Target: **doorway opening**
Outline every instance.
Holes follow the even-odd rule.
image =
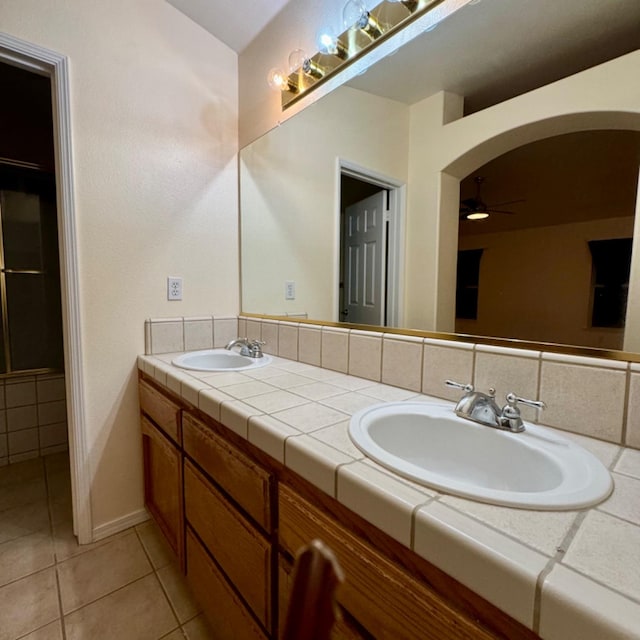
[[[388,327],[401,326],[401,306],[402,292],[401,269],[404,244],[403,229],[404,185],[393,179],[373,173],[351,164],[340,162],[339,243],[338,322]]]
[[[7,124],[6,131],[0,138],[0,388],[5,398],[6,432],[0,448],[4,450],[4,461],[9,464],[68,451],[65,395],[59,253],[54,162],[54,136],[50,78],[0,62],[0,85],[8,89],[0,105],[0,121]]]

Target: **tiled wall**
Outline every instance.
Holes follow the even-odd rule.
[[[640,449],[640,364],[622,361],[574,356],[545,352],[344,329],[277,321],[239,318],[238,331],[240,335],[267,341],[263,351],[267,353],[342,372],[450,400],[458,400],[460,392],[444,386],[445,379],[474,384],[480,391],[495,387],[498,404],[503,404],[506,393],[513,392],[522,397],[546,401],[547,409],[541,412],[522,406],[523,417],[528,420]]]
[[[0,466],[66,450],[68,446],[65,392],[65,380],[63,374],[45,374],[10,378],[0,381]]]
[[[233,338],[241,336],[265,341],[265,353],[318,366],[453,401],[460,397],[460,392],[444,385],[445,379],[474,384],[480,391],[495,387],[498,404],[502,404],[508,391],[527,399],[544,400],[548,408],[543,412],[521,405],[522,415],[526,420],[640,449],[640,364],[608,359],[603,359],[383,333],[301,324],[294,321],[280,321],[230,317],[205,316],[192,318],[149,319],[145,323],[146,355],[222,347]]]
[[[200,317],[153,319],[145,320],[145,355],[151,355],[174,352],[198,350],[223,347],[231,340],[238,337],[238,317],[224,317],[204,316]]]

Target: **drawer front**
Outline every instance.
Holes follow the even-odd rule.
[[[163,433],[150,421],[142,415],[141,421],[143,452],[145,503],[182,565],[183,549],[183,531],[182,472],[181,453]]]
[[[159,427],[176,443],[180,443],[180,406],[165,396],[142,379],[139,383],[139,398],[141,410],[151,418],[155,424]]]
[[[267,532],[271,532],[271,509],[270,474],[255,463],[235,447],[227,442],[204,423],[188,413],[183,413],[183,444],[185,452],[194,460]]]
[[[279,493],[279,533],[281,546],[293,555],[300,547],[319,537],[332,549],[347,577],[337,592],[337,599],[364,628],[377,638],[434,640],[457,639],[487,639],[495,637],[466,617],[462,616],[438,595],[339,524],[288,488],[281,485]]]
[[[206,479],[201,473],[187,461],[184,469],[186,519],[199,536],[212,555],[266,628],[270,628],[271,614],[271,545]]]
[[[209,557],[191,531],[187,529],[186,539],[187,559],[187,579],[194,593],[198,594],[198,599],[208,620],[215,631],[215,637],[220,640],[266,640],[266,637]]]

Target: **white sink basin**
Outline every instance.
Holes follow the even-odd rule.
[[[176,366],[189,370],[208,371],[239,371],[262,367],[269,364],[272,360],[271,356],[265,355],[260,358],[254,358],[240,355],[236,352],[221,348],[190,352],[176,358],[171,362]]]
[[[600,502],[612,492],[613,483],[609,472],[597,458],[583,448],[545,428],[527,423],[525,432],[514,433],[478,424],[455,415],[452,406],[419,402],[395,402],[366,408],[353,415],[348,432],[354,444],[369,457],[402,476],[441,491],[488,503],[529,509],[564,510],[584,508]]]

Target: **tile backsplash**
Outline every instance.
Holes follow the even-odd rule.
[[[445,379],[474,384],[480,391],[495,387],[498,404],[502,404],[507,392],[535,400],[543,400],[547,405],[545,412],[522,406],[522,414],[526,420],[640,449],[640,364],[608,359],[602,359],[411,336],[298,323],[289,319],[285,321],[238,317],[203,316],[183,318],[150,319],[145,322],[145,351],[147,355],[220,347],[238,336],[265,341],[265,353],[379,382],[415,392],[454,401],[460,397],[460,392],[445,386]]]
[[[238,334],[269,341],[265,348],[268,353],[288,358],[295,354],[295,334],[297,330],[297,361],[342,372],[437,397],[455,401],[461,394],[444,386],[444,379],[452,379],[465,383],[470,382],[482,390],[494,387],[499,405],[508,391],[525,398],[545,401],[547,408],[544,412],[522,406],[523,417],[530,421],[640,449],[640,365],[628,362],[442,340],[320,326],[281,322],[239,317]],[[273,341],[279,333],[276,325],[287,325],[287,341]]]
[[[66,450],[68,446],[68,440],[64,374],[42,374],[4,379],[0,381],[0,465],[13,463]]]

